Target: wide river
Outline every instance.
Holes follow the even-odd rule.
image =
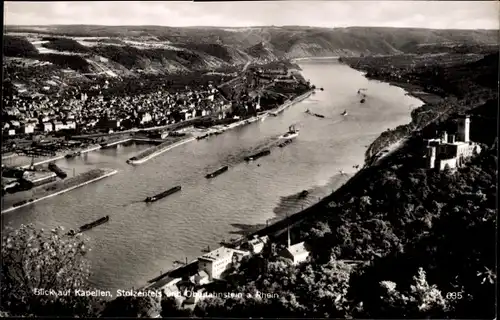
[[[142,286],[148,280],[173,267],[176,260],[191,260],[200,255],[205,247],[217,248],[219,241],[233,237],[245,227],[264,223],[270,219],[297,212],[303,207],[310,205],[340,186],[355,172],[354,165],[362,165],[366,148],[382,131],[410,122],[410,108],[421,106],[421,101],[406,95],[402,89],[380,82],[367,80],[361,73],[333,60],[300,61],[305,78],[324,90],[293,106],[279,115],[205,140],[192,142],[173,149],[139,166],[126,165],[125,160],[145,149],[147,145],[131,145],[96,151],[71,160],[62,159],[56,163],[65,169],[75,168],[76,174],[94,167],[114,168],[120,170],[118,174],[67,193],[3,215],[4,225],[18,226],[22,223],[33,223],[40,228],[51,228],[60,225],[69,230],[107,215],[111,221],[85,233],[90,238],[92,270],[91,282],[98,288],[113,290]],[[300,136],[291,144],[283,148],[275,147],[276,138],[287,130],[292,123],[300,129]],[[140,202],[145,198],[177,185],[182,185],[182,191],[152,204]],[[271,155],[247,164],[241,159],[251,152],[267,146],[273,147]],[[230,166],[229,171],[208,181],[203,175],[225,164]],[[367,101],[360,105],[357,90],[366,87]],[[305,189],[310,190],[310,197],[299,201],[294,195]],[[325,115],[323,119],[303,113],[308,108],[313,112]],[[345,109],[349,112],[346,117],[340,115]],[[340,175],[338,170],[343,170],[348,175]]]

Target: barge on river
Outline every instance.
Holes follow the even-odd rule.
[[[278,147],[282,148],[293,142],[293,140],[291,139],[287,139],[289,140],[286,140],[282,142],[279,145],[278,143]]]
[[[246,161],[251,161],[256,160],[261,157],[269,155],[272,152],[268,149],[267,149],[252,155],[248,156],[243,159]]]
[[[82,226],[76,231],[72,229],[68,232],[68,235],[73,236],[77,234],[91,229],[105,223],[109,221],[109,216],[106,216],[88,224],[86,224]]]
[[[67,173],[65,172],[56,165],[56,164],[52,162],[48,164],[48,169],[56,174],[59,178],[64,179],[67,177]]]
[[[144,201],[144,202],[149,203],[154,202],[161,199],[173,194],[181,190],[183,188],[180,186],[176,186],[161,193],[151,197],[147,197]]]
[[[228,166],[224,166],[215,171],[206,175],[205,177],[208,179],[216,177],[221,174],[227,171],[228,170]]]

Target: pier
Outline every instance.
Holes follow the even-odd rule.
[[[92,174],[93,171],[86,172],[77,176],[64,181],[62,185],[60,185],[61,190],[58,191],[57,185],[53,186],[48,186],[45,192],[55,191],[54,193],[50,193],[42,195],[38,198],[34,198],[30,199],[25,203],[15,207],[11,207],[1,211],[2,215],[4,213],[10,212],[15,210],[32,204],[70,191],[83,186],[100,180],[115,174],[119,172],[117,170],[107,169],[98,169],[94,171],[101,174],[96,176]],[[73,180],[74,181],[85,175],[90,175],[86,178],[91,180],[81,182],[75,185],[69,186],[63,184],[72,184]]]

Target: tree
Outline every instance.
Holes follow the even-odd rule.
[[[90,273],[88,261],[84,257],[88,250],[85,244],[86,240],[79,236],[71,237],[64,234],[62,226],[48,232],[42,229],[38,230],[31,225],[21,225],[20,229],[14,230],[8,227],[2,241],[2,261],[1,270],[2,284],[1,288],[2,310],[10,313],[14,316],[92,316],[96,314],[97,299],[90,297],[83,297],[75,295],[75,290],[87,290],[91,288],[86,284]]]
[[[160,314],[161,310],[160,300],[158,297],[148,296],[140,296],[136,297],[126,296],[122,296],[108,302],[105,307],[101,315],[105,317],[154,317]]]
[[[419,268],[417,275],[413,277],[414,284],[410,286],[410,290],[403,292],[397,291],[395,282],[389,281],[382,281],[380,284],[385,291],[382,297],[382,306],[381,311],[386,313],[381,316],[392,317],[429,318],[427,317],[438,318],[443,317],[449,309],[448,303],[436,285],[429,285],[426,279],[426,272],[421,268]]]
[[[186,310],[181,309],[181,306],[179,300],[172,296],[166,296],[168,297],[164,297],[161,301],[161,314],[160,312],[161,317],[187,317],[191,315],[191,314],[190,310],[186,309]]]

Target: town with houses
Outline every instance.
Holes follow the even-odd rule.
[[[103,95],[89,96],[85,93],[81,93],[79,97],[57,100],[46,96],[24,97],[16,96],[5,105],[5,115],[15,119],[3,123],[3,134],[8,137],[25,136],[36,133],[44,133],[57,132],[65,129],[77,130],[82,133],[89,133],[99,131],[111,132],[156,125],[166,125],[198,117],[209,115],[215,111],[221,111],[227,103],[214,86],[210,84],[208,86],[195,89],[172,93],[165,91],[159,91],[152,93],[106,99]]]

